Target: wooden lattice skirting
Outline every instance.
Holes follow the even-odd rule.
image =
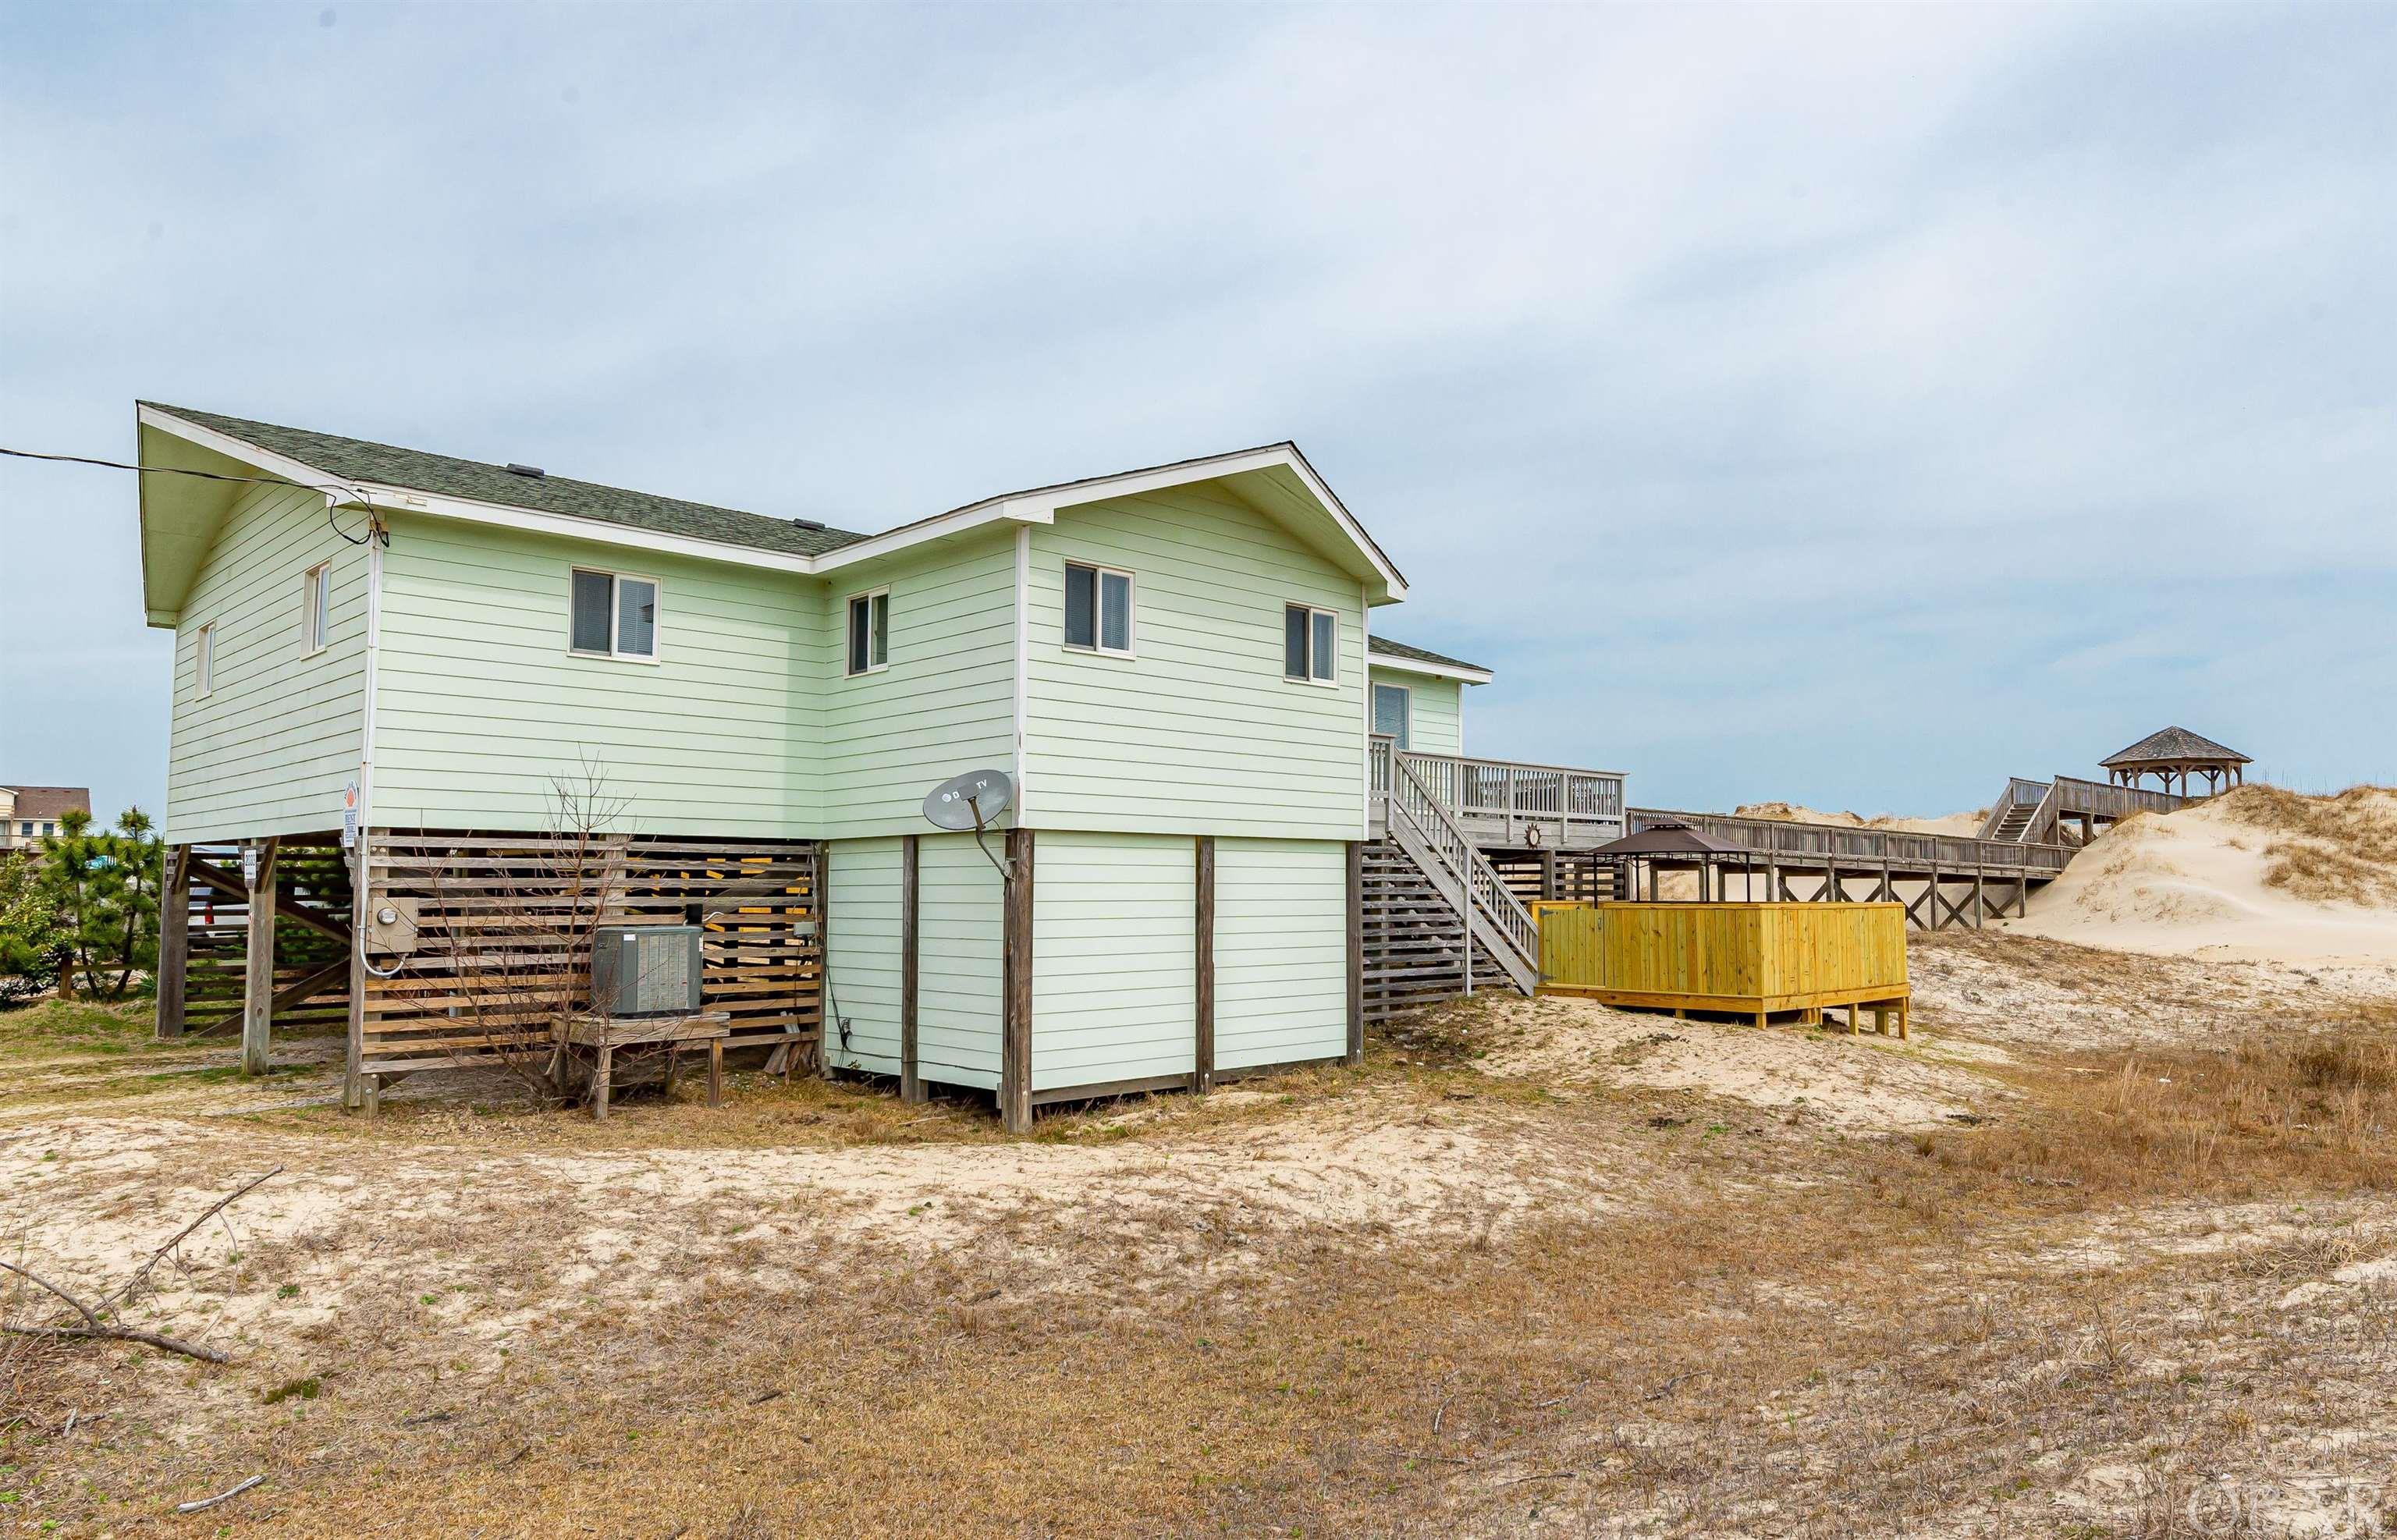
[[[594,923],[703,925],[703,1009],[730,1015],[727,1049],[787,1044],[799,1053],[795,1069],[818,1063],[823,976],[819,847],[816,842],[641,835],[594,836],[376,829],[366,836],[370,904],[412,899],[417,915],[413,951],[371,958],[390,978],[367,975],[353,1043],[356,1074],[376,1076],[546,1052],[552,1016],[588,1005],[588,936]]]

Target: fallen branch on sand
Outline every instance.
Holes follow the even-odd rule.
[[[216,1507],[263,1482],[266,1478],[262,1473],[248,1478],[227,1491],[213,1497],[178,1505],[176,1512],[180,1514],[192,1514]]]
[[[22,1279],[73,1308],[81,1322],[0,1322],[0,1333],[34,1338],[116,1340],[141,1344],[219,1365],[231,1361],[224,1353],[167,1334],[123,1325],[117,1306],[148,1279],[154,1267],[203,1225],[238,1199],[284,1170],[279,1165],[221,1197],[154,1252],[125,1283],[93,1306],[66,1289],[17,1264],[0,1260],[0,1269]]]

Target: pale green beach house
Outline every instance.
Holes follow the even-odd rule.
[[[1375,611],[1407,596],[1399,567],[1288,442],[999,496],[870,535],[179,408],[138,407],[141,457],[141,483],[147,618],[177,633],[167,834],[202,920],[247,897],[293,935],[350,936],[429,862],[502,871],[557,826],[560,787],[599,785],[608,833],[711,925],[709,994],[740,1003],[752,1041],[799,1041],[825,1067],[993,1091],[1019,1127],[1036,1104],[1356,1054],[1368,1011],[1480,963],[1521,984],[1521,910],[1489,851],[1573,849],[1623,831],[1619,777],[1464,759],[1462,695],[1488,671],[1374,635]],[[473,984],[424,954],[385,970],[373,937],[308,964],[271,951],[273,984],[246,989],[250,1012],[346,993],[353,1075],[368,1081],[485,1051]],[[944,777],[984,767],[1008,771],[1016,792],[987,842],[927,824],[922,799]],[[781,907],[757,919],[741,871],[769,871]],[[1442,913],[1392,917],[1372,900],[1404,890]],[[1384,944],[1400,919],[1417,945],[1400,961]],[[161,1012],[188,1010],[180,970]]]

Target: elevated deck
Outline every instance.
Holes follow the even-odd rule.
[[[1472,757],[1428,755],[1397,750],[1391,737],[1376,734],[1372,741],[1372,837],[1383,838],[1386,794],[1391,789],[1393,755],[1451,811],[1466,835],[1483,850],[1590,850],[1627,834],[1622,772]]]

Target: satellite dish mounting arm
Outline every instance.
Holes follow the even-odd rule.
[[[984,839],[986,823],[980,807],[978,796],[970,796],[966,799],[974,815],[974,832],[978,848],[1005,881],[1012,881],[1011,860],[993,855]]]

